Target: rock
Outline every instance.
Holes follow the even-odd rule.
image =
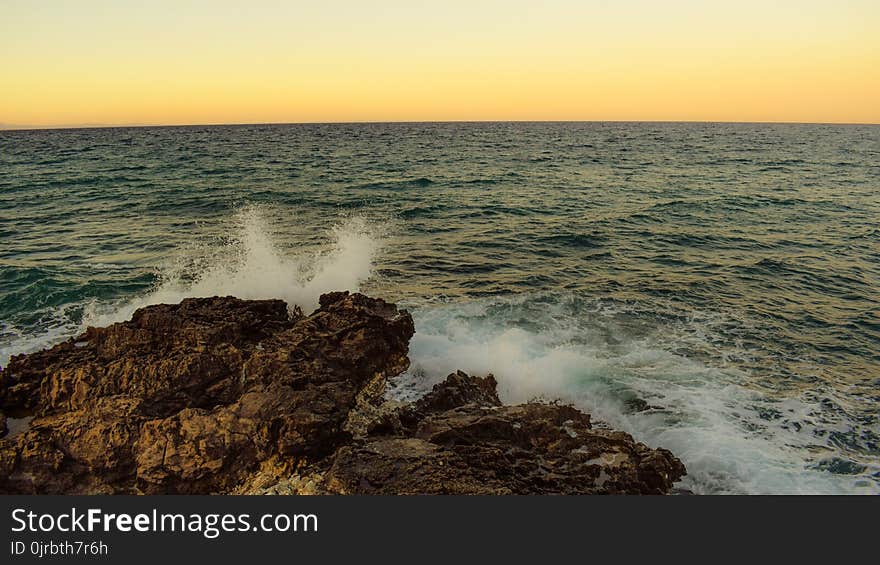
[[[454,373],[417,402],[407,405],[385,399],[386,380],[408,369],[407,348],[414,331],[411,315],[382,300],[344,292],[322,295],[319,309],[307,316],[277,300],[246,301],[228,297],[183,300],[180,304],[151,306],[136,311],[131,320],[104,328],[90,328],[81,336],[42,352],[14,357],[0,375],[0,493],[249,493],[256,494],[395,493],[527,494],[536,493],[666,493],[685,472],[683,465],[666,450],[648,448],[625,433],[592,427],[590,416],[566,405],[533,403],[507,407],[498,400],[495,378]],[[25,427],[5,435],[5,414],[14,414]]]
[[[644,412],[650,410],[659,411],[664,409],[661,407],[652,405],[642,398],[634,397],[624,400],[624,406],[628,412],[635,413]]]
[[[104,328],[90,328],[82,336],[39,353],[14,357],[0,373],[0,409],[30,412],[34,417],[27,431],[0,441],[0,493],[211,493],[231,491],[258,469],[289,475],[294,468],[330,454],[351,435],[342,429],[363,385],[378,376],[396,375],[408,368],[407,347],[414,328],[410,315],[390,304],[357,294],[334,293],[321,297],[321,307],[308,317],[277,300],[247,301],[230,298],[188,299],[177,305],[155,305],[138,310],[131,320]]]
[[[534,403],[512,406],[502,406],[495,391],[496,381],[491,375],[481,379],[457,371],[412,406],[399,410],[400,426],[382,426],[365,440],[340,447],[331,459],[317,491],[344,494],[663,494],[686,473],[683,464],[667,450],[650,448],[622,432],[591,428],[590,416],[566,405]]]

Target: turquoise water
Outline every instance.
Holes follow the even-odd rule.
[[[309,309],[324,290],[358,289],[403,303],[415,314],[417,333],[411,345],[412,367],[388,392],[401,398],[416,395],[454,369],[496,374],[505,401],[563,398],[654,445],[673,449],[689,467],[683,486],[702,493],[880,493],[880,126],[588,123],[491,123],[231,126],[0,132],[0,365],[13,354],[45,347],[93,325],[126,319],[137,306],[197,295],[234,294],[245,298],[280,297]]]

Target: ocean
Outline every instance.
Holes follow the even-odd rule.
[[[387,394],[404,399],[419,395],[455,369],[497,376],[501,398],[509,403],[541,399],[567,401],[652,446],[670,448],[689,468],[681,487],[697,493],[880,493],[880,126],[666,123],[414,123],[406,124],[325,124],[0,131],[0,366],[15,354],[42,349],[94,326],[127,319],[137,307],[195,296],[233,295],[245,298],[282,298],[309,311],[323,291],[350,289],[395,301],[412,312],[416,325],[409,370],[392,384]]]

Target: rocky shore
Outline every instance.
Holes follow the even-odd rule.
[[[408,369],[408,343],[414,332],[412,317],[394,305],[359,294],[343,292],[322,295],[319,309],[307,316],[278,300],[244,301],[232,297],[188,299],[179,304],[150,306],[136,311],[130,321],[87,330],[83,335],[44,351],[14,357],[0,372],[0,493],[128,494],[213,493],[266,494],[664,494],[686,473],[683,464],[667,450],[650,448],[625,433],[592,426],[590,416],[564,404],[533,403],[511,406],[500,403],[494,377],[453,373],[417,402],[405,405],[385,398],[386,382]]]

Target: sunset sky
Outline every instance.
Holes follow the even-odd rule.
[[[330,0],[319,2],[154,0],[150,2],[0,0],[0,123],[2,127],[43,126],[358,121],[499,120],[680,120],[880,123],[880,0],[743,0],[724,2],[688,0],[551,1],[481,0],[435,2]]]

